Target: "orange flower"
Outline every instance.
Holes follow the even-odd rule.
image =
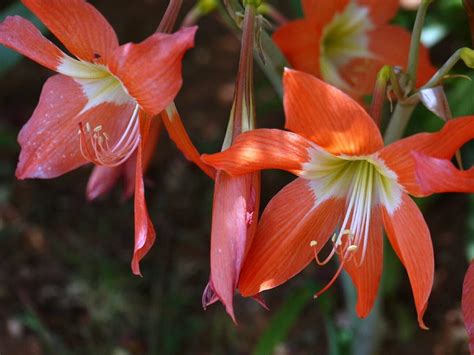
[[[182,85],[181,64],[184,53],[194,45],[195,28],[185,28],[174,34],[155,33],[139,44],[130,43],[120,46],[116,34],[108,22],[94,7],[83,0],[23,0],[24,4],[37,16],[74,56],[65,53],[48,40],[28,21],[18,16],[10,17],[0,24],[0,43],[59,73],[46,81],[38,105],[29,121],[22,129],[17,139],[22,147],[16,173],[19,179],[56,177],[90,162],[103,167],[114,168],[132,159],[125,168],[135,181],[135,248],[132,264],[133,273],[139,274],[139,262],[153,244],[155,233],[146,208],[143,183],[143,168],[150,153],[149,149],[155,137],[157,115],[166,109],[163,118],[170,134],[176,136],[176,131],[181,132],[177,140],[187,147],[188,140],[179,118],[172,120],[177,114],[172,102]],[[188,155],[194,155],[196,161],[200,164],[197,151],[190,149]],[[134,160],[137,166],[130,167]]]
[[[339,0],[335,1],[317,0],[302,0],[305,18],[293,21],[281,27],[274,33],[273,38],[294,68],[314,75],[333,85],[355,97],[359,97],[365,94],[370,94],[373,90],[377,74],[383,65],[401,66],[406,69],[410,44],[410,33],[401,27],[387,24],[394,17],[399,7],[399,0]],[[424,83],[435,73],[435,69],[430,63],[428,50],[421,46],[417,81],[419,85]]]
[[[413,151],[439,159],[450,159],[461,145],[474,137],[474,116],[450,120],[440,132],[418,134],[384,147],[381,135],[375,123],[360,105],[339,90],[307,74],[287,69],[284,76],[286,128],[296,133],[273,129],[260,129],[242,134],[227,151],[203,157],[205,162],[232,175],[243,174],[262,169],[283,169],[300,176],[280,191],[268,204],[259,223],[256,236],[245,261],[238,287],[244,296],[253,295],[282,284],[305,268],[315,256],[318,264],[326,264],[336,253],[342,261],[336,277],[344,267],[350,275],[358,291],[357,312],[360,317],[366,317],[374,304],[382,270],[382,231],[384,227],[392,245],[407,271],[412,287],[420,326],[424,328],[423,316],[432,287],[434,270],[433,250],[429,231],[421,213],[408,194],[422,197],[432,192],[432,186],[437,192],[452,191],[466,191],[465,187],[448,184],[433,186],[420,184],[417,177]],[[332,252],[321,261],[320,251],[329,240],[332,244]],[[430,172],[433,177],[444,176],[443,167],[432,166]]]

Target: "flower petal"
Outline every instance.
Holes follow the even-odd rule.
[[[86,195],[88,200],[92,201],[108,193],[114,186],[117,182],[120,177],[123,173],[123,164],[119,166],[113,167],[95,166],[89,178],[86,190]]]
[[[206,163],[220,170],[224,170],[231,175],[238,175],[265,169],[277,169],[286,170],[296,174],[302,173],[303,169],[302,164],[310,160],[308,152],[309,148],[313,146],[311,142],[300,136],[294,133],[276,129],[258,129],[246,132],[238,136],[231,147],[225,151],[210,155],[203,154],[202,160]]]
[[[54,178],[87,163],[81,153],[78,131],[80,121],[93,127],[102,126],[103,132],[107,132],[112,142],[119,137],[127,123],[133,109],[131,105],[127,104],[118,106],[110,103],[103,103],[85,112],[81,112],[86,105],[87,100],[80,87],[73,79],[60,75],[55,75],[46,81],[41,94],[39,102],[32,116],[22,129],[18,137],[18,141],[21,147],[21,151],[16,173],[17,178],[21,179],[30,178]]]
[[[474,168],[467,170],[458,170],[449,160],[433,158],[419,153],[414,152],[413,154],[415,162],[417,179],[423,195],[429,195],[434,193],[457,192],[463,192],[470,193],[474,192]]]
[[[68,50],[78,58],[85,61],[105,64],[112,54],[114,50],[118,47],[118,39],[112,27],[102,15],[90,4],[83,0],[22,0],[25,6],[29,8],[46,26],[64,45]]]
[[[368,7],[370,11],[370,20],[375,24],[382,24],[387,22],[391,20],[396,14],[398,10],[399,6],[399,0],[386,0],[382,1],[378,0],[355,0],[359,5]]]
[[[417,152],[439,159],[451,159],[457,150],[465,143],[474,138],[474,116],[467,116],[448,121],[440,131],[435,133],[420,133],[398,141],[389,145],[381,150],[378,154],[384,160],[386,165],[398,175],[398,182],[411,194],[417,196],[426,196],[416,177],[415,162],[412,152]]]
[[[314,256],[310,243],[313,239],[318,242],[318,250],[320,250],[333,233],[344,207],[344,201],[331,199],[323,202],[315,208],[316,199],[308,181],[301,178],[297,179],[283,188],[269,203],[265,209],[258,226],[256,235],[245,260],[239,283],[239,289],[242,295],[247,296],[254,295],[262,291],[273,288],[285,282],[297,274],[310,263]]]
[[[211,240],[211,265],[210,284],[215,294],[225,306],[227,312],[235,322],[235,317],[233,307],[233,296],[236,289],[246,250],[253,240],[257,224],[260,189],[260,173],[252,173],[236,177],[232,177],[219,170],[216,177],[213,208]]]
[[[407,194],[403,194],[401,205],[390,215],[384,207],[382,210],[383,221],[387,235],[393,248],[407,271],[412,288],[413,293],[418,316],[419,326],[424,329],[428,329],[424,323],[423,318],[427,306],[433,283],[434,275],[434,261],[433,248],[429,230],[420,211],[416,205]]]
[[[373,153],[384,145],[379,130],[374,122],[366,112],[358,103],[341,91],[308,74],[286,68],[283,81],[285,93],[284,100],[286,119],[286,128],[304,136],[334,154],[360,155]]]
[[[51,42],[43,36],[39,30],[30,22],[18,16],[13,16],[11,17],[7,17],[4,21],[0,23],[0,44],[18,52],[36,62],[52,70],[56,70],[65,54]]]
[[[462,305],[462,309],[463,313],[464,321],[469,337],[469,347],[471,354],[474,353],[474,295],[474,261],[471,262],[465,277],[463,286]]]
[[[145,193],[143,177],[143,161],[144,145],[147,138],[143,139],[149,129],[151,123],[150,118],[146,117],[146,115],[141,115],[141,125],[142,139],[137,150],[135,185],[134,212],[135,226],[135,239],[133,256],[131,264],[132,272],[136,275],[141,275],[140,267],[139,263],[152,247],[156,238],[156,234],[151,220],[149,216],[145,198]]]
[[[340,13],[344,11],[345,7],[352,1],[350,0],[333,0],[329,1],[325,0],[303,0],[301,1],[304,13],[306,18],[310,19],[311,21],[320,25],[324,25],[331,21],[333,17],[336,13]]]
[[[316,76],[320,76],[320,50],[321,28],[305,20],[297,20],[288,23],[282,26],[273,34],[272,38],[294,68],[311,74]]]
[[[193,47],[195,34],[197,27],[183,29],[173,34],[156,33],[139,44],[129,43],[115,50],[115,56],[109,63],[109,68],[121,81],[131,96],[135,98],[144,110],[151,114],[156,115],[165,109],[174,99],[182,85],[182,77],[181,73],[182,59],[187,49]]]
[[[199,153],[191,140],[184,127],[183,123],[174,103],[172,103],[161,113],[161,117],[168,133],[171,139],[188,160],[194,163],[205,173],[210,177],[214,179],[216,174],[215,169],[206,164],[202,161]]]
[[[357,261],[361,260],[363,249],[361,245],[349,261],[345,263],[344,267],[349,274],[357,290],[357,298],[356,311],[359,317],[366,317],[370,312],[376,299],[382,273],[383,257],[383,249],[382,228],[381,213],[379,208],[375,207],[372,211],[369,232],[365,257],[361,265],[357,264]]]

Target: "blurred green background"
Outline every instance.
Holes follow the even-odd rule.
[[[220,304],[202,311],[201,295],[209,276],[209,237],[213,182],[184,159],[163,131],[152,165],[147,174],[147,200],[157,232],[157,242],[142,264],[143,278],[132,276],[129,266],[133,245],[133,207],[131,201],[122,201],[120,187],[98,202],[90,203],[85,200],[85,188],[91,167],[85,167],[57,179],[16,181],[14,172],[19,152],[16,136],[35,108],[42,84],[53,73],[1,47],[0,54],[0,354],[250,354],[364,354],[364,349],[379,342],[378,354],[467,354],[467,336],[463,327],[460,306],[462,282],[468,259],[474,255],[474,197],[466,195],[449,194],[420,201],[432,233],[436,256],[435,284],[426,317],[430,332],[418,329],[409,283],[404,271],[388,247],[385,257],[384,281],[380,299],[380,313],[368,321],[355,321],[350,298],[343,296],[352,293],[344,281],[315,302],[311,295],[333,276],[334,269],[311,267],[288,283],[264,295],[271,311],[264,310],[253,301],[236,297],[237,326],[233,324]],[[186,55],[184,63],[184,85],[176,101],[191,136],[201,153],[220,150],[231,105],[239,52],[239,42],[218,12],[200,19],[196,47]],[[423,39],[431,48],[433,62],[439,66],[458,48],[471,45],[466,16],[460,0],[437,0],[429,10]],[[117,31],[121,42],[140,41],[154,31],[168,2],[161,0],[91,1],[107,18]],[[259,127],[282,127],[284,118],[280,101],[263,74],[256,69],[256,96]],[[454,116],[474,114],[474,83],[465,79],[450,79],[445,85]],[[285,173],[272,171],[263,173],[263,205],[293,177]],[[443,122],[419,106],[409,127],[410,133],[439,128]],[[4,0],[0,4],[0,19],[9,14],[18,14],[33,19],[32,15],[17,2]],[[285,1],[271,2],[291,19],[300,16],[299,0]],[[408,28],[414,23],[415,12],[403,10],[394,21]],[[471,143],[462,152],[466,168],[474,163],[474,147]],[[462,64],[454,71],[474,77]],[[184,1],[183,17],[195,2]]]

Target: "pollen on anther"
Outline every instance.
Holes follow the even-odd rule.
[[[316,247],[318,243],[316,240],[312,240],[310,243],[310,247]]]
[[[358,246],[356,245],[351,245],[347,247],[347,251],[349,252],[353,252],[357,250],[358,248]]]

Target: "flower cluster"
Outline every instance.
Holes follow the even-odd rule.
[[[140,274],[140,260],[147,254],[155,240],[155,231],[146,206],[143,174],[151,161],[162,125],[185,156],[215,180],[210,259],[210,281],[203,294],[204,307],[220,299],[234,320],[233,298],[236,288],[244,297],[253,296],[261,303],[260,292],[279,286],[303,270],[313,261],[321,267],[335,258],[339,266],[333,278],[315,297],[331,286],[343,270],[349,274],[357,290],[357,315],[365,318],[374,306],[382,274],[384,232],[408,274],[412,289],[420,327],[425,328],[424,317],[434,280],[434,253],[429,230],[421,212],[410,196],[424,197],[437,192],[474,192],[474,169],[464,170],[458,168],[450,161],[463,145],[474,138],[474,115],[450,119],[439,132],[416,134],[402,139],[404,125],[397,131],[398,139],[386,145],[380,129],[362,103],[363,96],[372,93],[380,70],[388,65],[392,73],[403,71],[405,75],[388,75],[384,87],[397,105],[414,106],[420,99],[418,88],[427,89],[443,72],[432,67],[427,49],[405,29],[388,23],[398,10],[399,1],[351,0],[334,1],[302,0],[304,18],[285,23],[273,33],[273,39],[292,67],[282,73],[283,103],[286,118],[285,129],[257,129],[253,88],[253,61],[254,47],[265,57],[265,49],[259,42],[262,22],[258,12],[259,2],[245,0],[240,62],[228,128],[221,153],[200,155],[187,134],[174,102],[183,82],[181,71],[183,56],[193,46],[197,27],[187,27],[170,34],[181,4],[172,0],[160,30],[141,42],[120,45],[112,27],[96,9],[84,0],[23,0],[24,5],[38,17],[65,47],[67,53],[45,38],[33,24],[20,17],[9,17],[0,24],[0,43],[58,73],[46,81],[35,111],[18,136],[21,151],[16,172],[17,178],[54,178],[86,164],[95,165],[87,189],[87,197],[92,200],[108,192],[122,176],[125,182],[125,198],[134,195],[135,221],[135,243],[132,260],[133,273]],[[259,218],[260,170],[281,169],[298,176],[273,197]],[[472,52],[464,51],[462,59],[469,65]]]

